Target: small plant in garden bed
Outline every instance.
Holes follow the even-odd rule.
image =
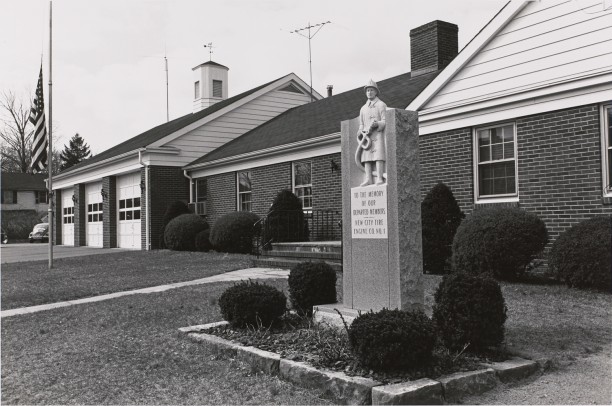
[[[429,363],[421,367],[404,370],[376,371],[361,365],[351,350],[346,331],[314,324],[309,318],[288,313],[272,326],[260,326],[256,328],[235,328],[230,326],[218,327],[201,331],[244,345],[279,354],[283,358],[298,361],[306,362],[318,368],[324,368],[354,376],[368,377],[386,384],[425,378],[433,378],[457,372],[480,369],[480,363],[490,361],[499,361],[508,358],[501,352],[492,352],[476,356],[468,353],[450,351],[439,345],[434,347]]]

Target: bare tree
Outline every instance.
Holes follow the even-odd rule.
[[[32,169],[30,168],[33,139],[33,127],[29,121],[31,102],[32,97],[25,103],[16,96],[12,91],[0,93],[0,146],[1,168],[2,172],[10,172],[31,173]],[[52,155],[53,163],[53,174],[59,173],[61,164],[60,153],[54,146]],[[57,132],[55,126],[53,126],[53,138],[54,144],[62,138],[56,136]]]
[[[12,91],[4,92],[0,95],[0,140],[2,144],[0,151],[2,159],[2,171],[28,173],[32,171],[30,167],[33,131],[33,128],[28,128],[30,105],[29,100],[25,105],[22,100],[18,100],[16,96]]]

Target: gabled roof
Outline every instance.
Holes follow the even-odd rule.
[[[264,84],[240,94],[218,102],[207,108],[195,113],[191,113],[155,127],[140,134],[128,140],[98,154],[89,159],[78,164],[59,174],[62,175],[73,173],[92,164],[116,157],[123,154],[145,147],[181,129],[218,111],[260,90],[271,84],[291,75],[290,74]]]
[[[366,99],[363,87],[355,89],[291,109],[233,140],[214,150],[184,167],[190,169],[214,161],[247,153],[257,151],[306,140],[316,137],[340,132],[341,121],[355,118],[358,114]],[[381,81],[377,83],[381,93],[380,98],[391,108],[404,109],[436,76],[440,72],[435,72],[411,78],[411,72]]]
[[[1,186],[2,190],[10,190],[33,191],[42,191],[46,190],[45,180],[48,176],[45,174],[37,174],[15,173],[3,173],[1,175]]]

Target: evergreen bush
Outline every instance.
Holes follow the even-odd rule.
[[[452,272],[466,272],[474,274],[487,274],[499,279],[514,280],[523,276],[529,263],[543,250],[548,240],[548,234],[545,224],[538,216],[516,208],[488,208],[475,210],[468,218],[463,221],[457,230],[453,243]]]
[[[336,303],[336,273],[329,265],[324,262],[301,262],[292,268],[289,273],[288,282],[290,297],[293,308],[300,313],[308,316],[312,316],[312,307],[316,305]]]
[[[286,298],[283,293],[274,287],[249,281],[244,281],[229,288],[224,291],[219,300],[219,304],[222,316],[227,321],[233,326],[241,328],[249,326],[260,327],[268,327],[282,316],[286,310]]]
[[[488,276],[476,276],[463,273],[458,273],[445,276],[435,292],[435,303],[433,307],[433,320],[437,328],[441,340],[446,347],[453,350],[461,350],[468,344],[471,351],[477,352],[492,346],[500,345],[504,338],[504,325],[506,318],[506,305],[498,282]]]
[[[229,213],[222,216],[214,223],[210,233],[210,241],[214,249],[219,252],[238,253],[250,253],[252,250],[252,242],[254,234],[258,232],[254,227],[255,223],[259,220],[259,216],[254,213],[243,211]]]
[[[211,243],[210,242],[209,238],[210,234],[210,229],[208,228],[198,233],[195,238],[195,247],[197,251],[206,252],[210,251],[213,248]]]
[[[432,321],[421,311],[405,311],[384,309],[376,313],[370,312],[359,315],[353,322],[348,330],[349,341],[353,352],[363,366],[377,370],[386,370],[409,369],[426,364],[430,359],[436,341],[435,328]]]
[[[452,243],[458,227],[465,216],[462,212],[451,190],[444,183],[439,183],[430,190],[421,204],[422,228],[423,254],[423,267],[425,273],[434,274],[444,274],[449,267],[446,266],[450,260],[452,253]]]
[[[611,292],[612,288],[612,273],[611,218],[606,216],[592,218],[578,223],[560,235],[554,243],[549,255],[549,268],[556,276],[570,287],[583,288],[591,288]]]
[[[263,231],[263,242],[271,241],[278,242],[293,242],[308,241],[308,225],[305,220],[301,200],[287,188],[279,192],[275,198],[269,210],[267,217],[266,225]]]
[[[197,215],[191,213],[180,215],[171,220],[166,227],[164,234],[165,245],[169,249],[179,251],[196,251],[195,243],[196,235],[202,231],[209,228],[207,222]]]
[[[167,248],[165,244],[165,237],[164,235],[167,224],[173,219],[180,215],[185,214],[191,213],[186,202],[176,200],[167,207],[163,217],[162,218],[162,225],[160,235],[160,248]]]

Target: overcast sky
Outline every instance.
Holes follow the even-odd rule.
[[[164,54],[169,59],[169,102],[170,120],[192,112],[193,67],[209,59],[208,50],[202,45],[213,42],[212,60],[229,67],[229,95],[232,96],[293,72],[309,83],[308,40],[290,31],[330,20],[312,39],[313,88],[325,96],[327,84],[333,85],[335,94],[361,86],[370,78],[377,81],[410,71],[409,30],[437,19],[459,25],[459,49],[463,48],[474,36],[505,4],[507,0],[438,0],[420,1],[398,0],[220,0],[216,1],[202,0],[54,0],[53,5],[53,122],[60,150],[77,131],[91,147],[94,153],[98,153],[166,121],[166,92]],[[48,108],[49,54],[49,0],[0,0],[0,92],[14,91],[24,98],[35,90],[42,54],[45,100]]]

